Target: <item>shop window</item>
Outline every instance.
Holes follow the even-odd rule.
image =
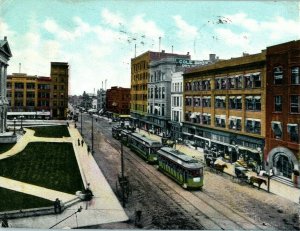
[[[283,70],[281,66],[277,66],[279,67],[275,67],[273,70],[273,72],[274,84],[278,85],[283,84]]]

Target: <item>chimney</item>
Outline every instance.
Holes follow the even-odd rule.
[[[214,61],[216,60],[216,54],[209,54],[209,60],[213,62]]]
[[[187,52],[187,55],[189,55],[189,52]]]
[[[162,53],[165,53],[165,50],[162,50]]]
[[[242,55],[244,57],[249,55],[249,53],[243,52]]]
[[[4,41],[7,41],[7,36],[4,36]]]

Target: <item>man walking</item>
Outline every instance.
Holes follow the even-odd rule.
[[[80,139],[78,137],[78,146],[80,146]]]
[[[84,143],[83,139],[82,138],[81,143],[82,147]]]

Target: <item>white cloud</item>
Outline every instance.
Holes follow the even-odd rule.
[[[230,46],[234,46],[247,47],[249,44],[249,34],[247,33],[235,33],[230,30],[231,29],[217,28],[219,29],[215,29],[215,31],[217,34],[216,39],[220,40]]]
[[[198,30],[197,27],[193,26],[189,24],[184,20],[183,20],[181,16],[177,15],[175,16],[173,16],[173,18],[177,27],[180,30],[177,32],[177,36],[182,39],[184,40],[185,38],[192,39],[196,38],[198,34]]]
[[[117,27],[123,24],[125,21],[119,14],[113,13],[107,9],[103,9],[101,13],[101,15],[105,22],[106,23],[113,27]]]
[[[142,36],[144,35],[149,38],[156,39],[159,37],[163,37],[164,36],[164,32],[160,29],[159,28],[154,21],[144,19],[144,15],[139,15],[135,16],[130,24],[130,31],[134,34]]]

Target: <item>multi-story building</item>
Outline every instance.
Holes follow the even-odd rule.
[[[171,87],[171,131],[172,137],[175,141],[182,137],[181,136],[181,129],[183,118],[183,75],[182,77],[183,73],[184,72],[180,71],[172,74]]]
[[[98,90],[97,93],[97,110],[98,110],[100,114],[106,111],[106,90],[105,90],[102,88]]]
[[[266,80],[266,69],[265,50],[261,53],[217,62],[215,64],[189,69],[184,74],[184,118],[182,132],[184,140],[191,140],[192,144],[205,150],[210,149],[211,153],[217,156],[222,156],[229,159],[233,162],[240,159],[254,166],[260,165],[262,160],[262,152],[264,148],[265,127],[264,126],[266,118],[265,108]]]
[[[166,133],[168,136],[171,132],[171,125],[170,121],[171,117],[171,87],[172,73],[179,71],[183,67],[178,63],[186,62],[190,62],[190,54],[185,55],[171,54],[167,57],[155,61],[151,61],[149,65],[150,69],[150,76],[147,87],[148,88],[147,117],[147,129],[151,129],[157,134]]]
[[[269,104],[266,104],[266,111],[267,115],[266,120],[265,159],[268,169],[272,169],[275,176],[290,183],[294,183],[295,186],[300,187],[299,171],[300,149],[299,135],[300,117],[300,77],[299,73],[300,65],[300,40],[272,46],[267,48],[267,89],[266,100]]]
[[[115,87],[111,87],[111,89],[107,89],[106,94],[106,107],[107,111],[115,114],[122,115],[129,115],[130,113],[130,88],[125,88],[114,86]]]
[[[131,93],[130,114],[132,119],[135,126],[142,128],[146,128],[147,120],[147,115],[148,97],[147,99],[148,90],[147,86],[150,74],[150,67],[149,63],[152,61],[156,61],[164,58],[171,57],[175,57],[187,59],[191,59],[189,55],[181,55],[170,53],[166,53],[163,49],[162,52],[156,52],[148,51],[132,59],[131,60],[131,88],[130,95]]]
[[[52,118],[63,119],[67,118],[68,100],[68,93],[69,71],[69,67],[68,63],[64,62],[51,62],[51,81],[52,79],[51,96],[50,109]]]
[[[43,119],[47,118],[64,119],[65,120],[68,106],[68,63],[51,63],[51,77],[29,76],[23,73],[14,73],[7,77],[7,96],[9,103],[8,109],[10,116],[25,114],[25,112],[32,112],[27,114],[27,118],[39,118]]]
[[[9,60],[12,56],[8,42],[6,37],[4,37],[4,40],[0,40],[0,134],[6,132],[6,127],[7,129],[6,123],[8,102],[7,95],[7,89],[6,85],[7,79],[7,72],[8,62]],[[2,136],[4,142],[5,140]],[[1,141],[2,139],[0,139],[0,143]]]

